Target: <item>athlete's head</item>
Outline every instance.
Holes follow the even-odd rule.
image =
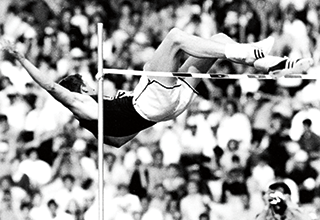
[[[75,74],[66,77],[59,82],[60,85],[64,87],[73,92],[75,92],[83,94],[87,94],[91,95],[95,94],[95,93],[94,89],[87,85],[83,80],[80,74]]]

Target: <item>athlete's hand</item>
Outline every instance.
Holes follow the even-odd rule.
[[[17,51],[15,44],[14,44],[8,40],[3,38],[1,38],[0,41],[0,50],[2,51],[6,51],[13,55],[16,59],[20,59],[19,60],[24,58],[24,56],[20,53]]]
[[[9,52],[12,53],[14,52],[12,51],[15,51],[14,45],[8,40],[3,38],[1,38],[0,41],[0,50],[4,50]]]

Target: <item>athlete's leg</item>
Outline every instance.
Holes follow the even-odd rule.
[[[181,56],[185,53],[193,57],[200,58],[220,58],[224,59],[227,58],[233,61],[250,65],[258,58],[264,57],[263,53],[261,49],[257,53],[256,51],[258,47],[263,48],[263,45],[245,44],[241,44],[237,43],[230,38],[223,34],[220,34],[210,39],[205,39],[192,35],[190,35],[174,27],[169,33],[157,49],[152,58],[145,66],[143,70],[150,71],[156,71],[175,72],[179,70]],[[174,78],[154,77],[150,77],[148,78],[160,80],[166,85],[170,86],[175,82]]]
[[[181,72],[192,72],[203,73],[207,73],[212,66],[218,59],[219,58],[198,58],[190,56],[183,64],[179,69],[178,71]],[[219,44],[237,44],[236,42],[226,35],[221,33],[219,34],[213,35],[210,39],[210,40]],[[201,79],[197,78],[187,78],[186,80],[190,85],[194,87],[199,83]],[[193,69],[189,69],[192,65]]]

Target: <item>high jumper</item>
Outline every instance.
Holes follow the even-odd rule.
[[[274,39],[270,37],[259,42],[247,44],[237,43],[225,34],[217,34],[208,39],[188,34],[174,27],[168,34],[156,50],[152,58],[144,66],[144,71],[207,73],[217,59],[226,59],[240,64],[249,65],[273,75],[285,75],[305,72],[312,64],[312,60],[307,58],[294,60],[288,58],[267,56],[273,45]],[[104,143],[116,147],[120,147],[132,139],[141,131],[163,121],[174,119],[187,109],[198,93],[194,88],[200,82],[201,78],[194,78],[151,76],[143,75],[134,90],[123,95],[111,98],[104,98],[103,119]],[[71,111],[82,127],[90,131],[93,135],[98,136],[98,108],[97,93],[95,88],[90,88],[82,79],[80,75],[69,75],[58,83],[54,82],[37,68],[17,50],[14,44],[1,38],[1,49],[9,52],[19,61],[33,79],[37,83],[58,101]],[[181,56],[189,55],[184,64],[180,65]]]

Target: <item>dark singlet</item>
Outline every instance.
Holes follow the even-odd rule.
[[[156,122],[149,121],[141,117],[135,110],[132,103],[133,96],[127,96],[119,98],[111,99],[104,99],[103,107],[104,111],[104,136],[122,137],[131,135],[139,132],[149,127],[153,126]],[[78,119],[80,123],[80,126],[88,130],[92,133],[97,137],[98,133],[98,120],[92,120]],[[96,100],[97,100],[97,97],[92,97]]]

